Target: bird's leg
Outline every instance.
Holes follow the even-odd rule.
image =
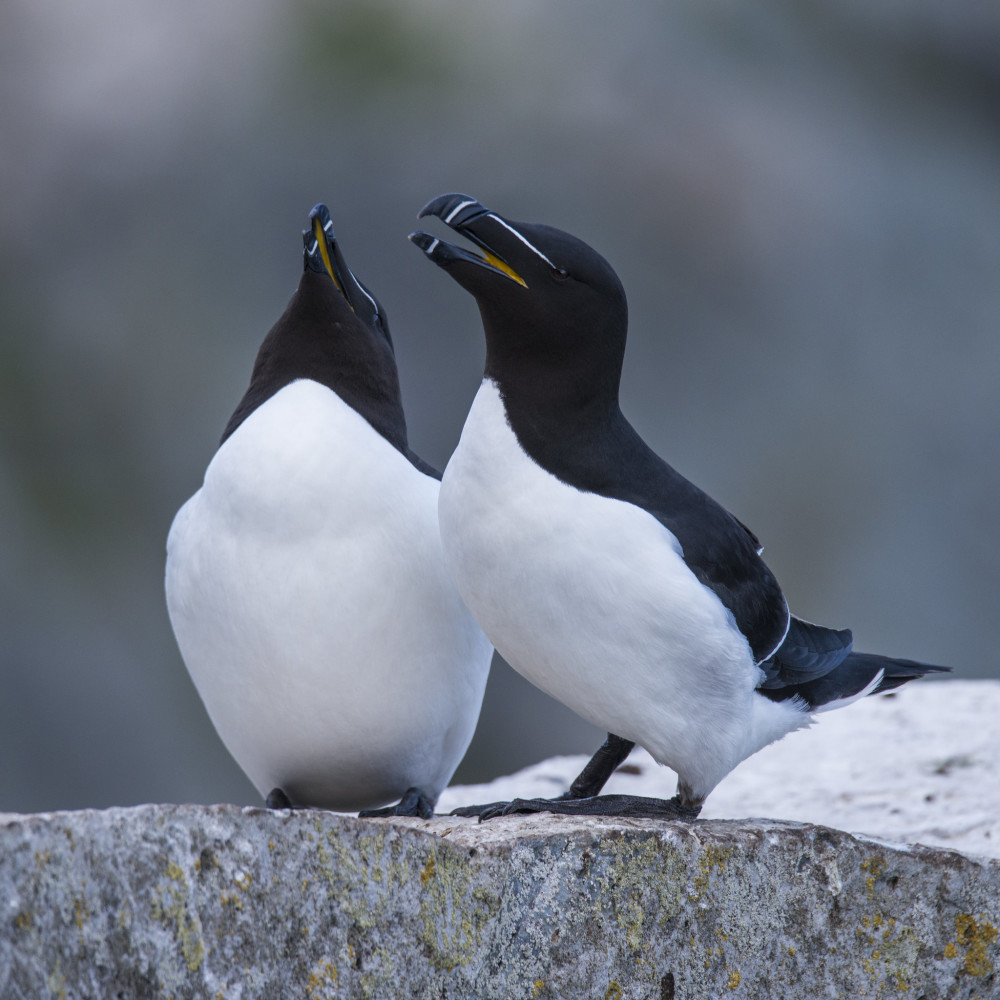
[[[682,807],[695,810],[700,812],[705,796],[696,796],[690,786],[683,779],[678,778],[677,791],[674,798]]]
[[[596,801],[599,793],[618,766],[623,763],[634,748],[635,743],[610,733],[604,743],[595,753],[571,785],[569,791],[553,799],[515,800],[511,802],[499,802],[476,806],[462,807],[452,811],[451,815],[470,817],[477,816],[482,820],[515,812],[530,812],[547,811],[570,814],[580,814],[584,811],[576,803]],[[608,813],[593,812],[594,808],[603,809],[607,806],[603,797],[598,806],[591,805],[588,814],[612,814]],[[607,799],[623,800],[630,797],[618,796]],[[571,807],[566,803],[575,803]]]
[[[598,795],[615,770],[625,761],[635,746],[634,742],[609,733],[604,743],[595,753],[571,785],[569,790],[557,798],[562,800],[589,798]]]
[[[435,802],[421,788],[413,786],[406,791],[397,805],[359,811],[359,818],[374,818],[392,816],[412,816],[427,819],[432,818]]]
[[[699,815],[703,800],[698,798],[684,781],[679,781],[677,794],[669,800],[629,795],[599,795],[600,791],[613,773],[627,758],[636,744],[609,732],[607,739],[573,782],[568,792],[553,799],[521,799],[460,808],[452,811],[451,815],[477,817],[481,821],[504,815],[549,812],[558,814],[656,818],[692,821]]]

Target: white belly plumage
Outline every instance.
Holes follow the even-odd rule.
[[[658,761],[672,767],[697,795],[705,795],[743,758],[809,720],[795,705],[773,703],[755,693],[760,674],[730,612],[686,567],[678,540],[650,514],[634,505],[577,490],[548,473],[526,455],[509,426],[497,386],[486,379],[473,402],[458,448],[446,468],[438,504],[445,559],[462,595],[495,647],[523,676],[597,726],[645,746]]]
[[[477,721],[492,649],[459,597],[444,567],[436,518],[438,482],[418,471],[335,393],[313,381],[299,380],[282,389],[254,412],[222,446],[208,467],[203,487],[179,510],[168,539],[166,594],[172,625],[187,668],[225,745],[263,795],[277,785],[298,802],[344,810],[374,807],[397,799],[410,785],[436,796],[447,783],[469,744]]]

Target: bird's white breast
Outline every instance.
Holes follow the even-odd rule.
[[[417,470],[334,392],[309,380],[288,385],[251,414],[219,450],[207,470],[203,486],[178,513],[169,535],[166,586],[169,612],[181,652],[212,719],[227,747],[262,792],[280,785],[296,800],[352,810],[389,801],[413,784],[437,794],[467,749],[477,718],[492,650],[462,603],[444,568],[436,519],[437,482]]]
[[[438,504],[445,558],[462,595],[497,649],[519,673],[596,725],[639,743],[705,795],[739,760],[805,721],[791,706],[773,711],[753,692],[760,675],[728,609],[687,569],[678,540],[642,508],[572,488],[541,468],[523,451],[510,427],[497,386],[486,379],[475,398],[459,444],[445,472]]]

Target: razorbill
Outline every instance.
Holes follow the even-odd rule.
[[[179,510],[167,540],[166,595],[170,618],[183,659],[224,744],[272,807],[302,806],[428,817],[473,737],[493,650],[456,591],[445,568],[436,518],[440,476],[409,449],[391,338],[383,308],[346,267],[325,205],[316,205],[304,234],[304,272],[292,301],[260,346],[248,390],[232,415],[200,490]]]
[[[446,561],[466,603],[502,656],[527,679],[609,733],[607,741],[563,798],[461,809],[465,815],[541,810],[695,817],[707,795],[741,760],[810,721],[810,715],[945,668],[853,652],[851,632],[824,628],[793,617],[751,531],[654,453],[622,415],[618,397],[627,326],[626,293],[611,266],[584,242],[555,228],[509,221],[465,194],[448,194],[431,201],[419,215],[434,216],[475,245],[470,250],[418,231],[410,239],[477,299],[487,346],[484,378],[442,481],[439,516]],[[669,801],[594,796],[637,742],[678,774],[677,795]]]

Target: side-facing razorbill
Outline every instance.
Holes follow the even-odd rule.
[[[290,304],[260,346],[249,387],[230,420],[200,490],[178,511],[167,541],[166,594],[170,618],[183,659],[224,744],[272,807],[297,806],[428,816],[469,745],[477,722],[493,650],[447,576],[436,519],[440,476],[409,449],[392,344],[384,310],[345,265],[326,206],[316,205],[304,234],[304,273]]]
[[[423,209],[475,244],[470,250],[418,231],[409,238],[477,299],[487,346],[484,378],[442,482],[438,511],[446,561],[464,599],[501,655],[532,683],[610,733],[607,741],[561,800],[532,800],[459,810],[463,815],[493,815],[505,811],[622,812],[693,817],[717,783],[743,759],[810,721],[809,716],[943,668],[853,652],[851,632],[817,626],[793,617],[751,531],[652,452],[622,414],[618,397],[627,326],[626,293],[611,266],[580,239],[547,226],[511,222],[464,194],[437,197]],[[678,794],[670,801],[594,797],[637,742],[678,774]]]

